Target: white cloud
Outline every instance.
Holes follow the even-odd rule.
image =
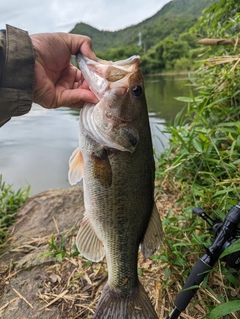
[[[150,0],[146,1],[132,0],[116,0],[118,1],[104,0],[53,0],[1,0],[0,5],[0,29],[4,29],[6,23],[26,30],[30,33],[48,32],[69,31],[74,27],[76,23],[83,22],[101,30],[107,30],[112,31],[121,29],[140,22],[155,14],[165,4],[171,0]]]

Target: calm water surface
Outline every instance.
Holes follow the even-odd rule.
[[[55,110],[46,110],[39,106],[34,104],[31,111],[25,116],[14,118],[0,129],[0,172],[3,176],[3,180],[9,184],[13,184],[14,190],[31,185],[31,195],[35,194],[45,190],[59,188],[66,188],[70,186],[67,179],[68,167],[68,161],[72,152],[78,145],[78,117],[76,112],[67,108],[63,108]],[[182,108],[183,104],[175,100],[174,97],[188,95],[189,89],[184,84],[186,76],[149,76],[145,77],[146,92],[153,142],[157,154],[159,154],[168,143],[168,136],[162,133],[164,127],[164,123],[171,121]]]

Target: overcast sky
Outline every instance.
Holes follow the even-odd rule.
[[[5,25],[8,24],[27,30],[30,34],[44,32],[56,32],[61,31],[68,32],[74,27],[76,23],[83,22],[88,24],[100,30],[104,30],[115,31],[138,23],[152,16],[171,0],[167,0],[110,0],[0,0],[0,29],[5,29]]]

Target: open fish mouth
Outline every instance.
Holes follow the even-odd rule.
[[[101,99],[106,91],[110,87],[121,87],[121,83],[118,82],[125,78],[129,75],[138,70],[140,58],[139,56],[135,55],[127,59],[114,62],[99,59],[96,61],[91,60],[84,56],[79,52],[76,57],[80,69],[92,92],[100,99]]]
[[[81,112],[80,119],[81,125],[92,139],[105,147],[113,148],[122,151],[134,152],[139,140],[139,134],[134,123],[136,116],[136,108],[134,105],[136,97],[135,90],[141,77],[135,76],[140,73],[138,68],[140,56],[133,56],[128,59],[115,62],[104,61],[100,59],[93,61],[79,53],[77,56],[79,67],[92,92],[98,97],[99,101],[97,104],[85,104]]]

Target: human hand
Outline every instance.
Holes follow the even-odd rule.
[[[98,100],[94,94],[89,90],[88,86],[84,80],[79,69],[70,63],[71,55],[75,54],[79,51],[84,55],[95,61],[96,57],[92,50],[91,41],[88,37],[80,35],[65,33],[45,33],[43,34],[34,34],[30,36],[32,41],[35,52],[35,63],[34,90],[33,101],[38,104],[46,108],[56,108],[62,106],[66,106],[78,108],[82,107],[85,101],[87,102],[96,103]]]

